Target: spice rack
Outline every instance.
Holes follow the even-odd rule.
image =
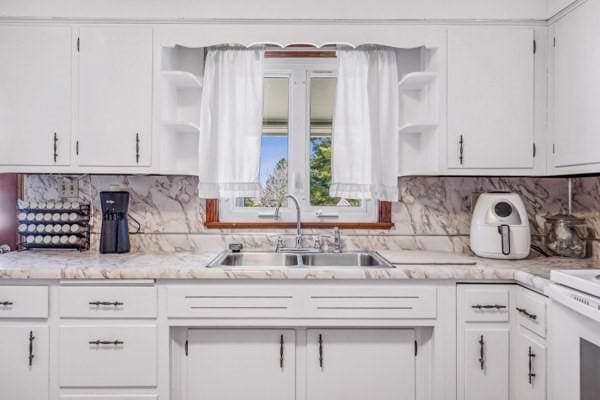
[[[70,249],[82,251],[89,250],[90,246],[90,228],[91,208],[90,204],[80,204],[76,202],[44,201],[31,203],[20,201],[17,208],[18,233],[21,240],[17,247],[18,250],[37,249]]]

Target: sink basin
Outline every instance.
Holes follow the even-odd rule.
[[[242,253],[235,253],[225,252],[218,257],[209,264],[209,267],[232,267],[243,268],[243,267],[256,268],[290,267],[298,265],[298,258],[296,254],[276,253],[252,253],[248,252]]]
[[[356,253],[325,253],[306,255],[302,255],[301,257],[303,265],[310,267],[342,268],[347,267],[374,268],[383,268],[394,267],[376,253],[360,252]]]
[[[324,253],[304,254],[284,253],[252,252],[232,253],[226,251],[213,260],[208,266],[211,268],[268,269],[279,268],[316,268],[329,269],[352,268],[393,268],[393,266],[376,253],[366,252]]]

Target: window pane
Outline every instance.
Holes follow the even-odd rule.
[[[361,205],[361,201],[354,199],[330,198],[329,193],[331,182],[331,171],[332,135],[333,113],[335,105],[336,77],[312,77],[310,83],[310,198],[312,206],[335,206],[356,207]]]
[[[263,131],[261,142],[260,181],[262,189],[259,198],[236,198],[236,207],[274,207],[281,196],[287,193],[288,177],[287,166],[288,158],[289,86],[287,77],[265,77],[264,82]]]

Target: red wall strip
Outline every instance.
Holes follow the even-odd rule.
[[[16,244],[16,214],[17,192],[17,174],[0,174],[0,244],[8,244],[12,250],[15,250]]]

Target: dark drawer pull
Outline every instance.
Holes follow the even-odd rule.
[[[115,301],[112,302],[108,301],[93,301],[88,303],[90,304],[88,305],[97,306],[112,306],[116,307],[119,306],[123,306],[124,304],[123,302]]]
[[[478,310],[485,309],[496,309],[498,310],[507,308],[507,306],[503,305],[494,304],[490,305],[483,305],[477,304],[472,306],[473,309],[480,309]]]
[[[115,345],[113,346],[123,345],[124,343],[123,341],[119,340],[110,341],[108,340],[97,340],[93,341],[89,341],[89,344],[92,345],[100,346],[101,345]]]
[[[53,137],[53,157],[54,163],[56,163],[58,158],[58,137],[56,132],[54,132]]]
[[[533,380],[536,376],[536,375],[533,371],[533,359],[537,356],[533,353],[531,345],[528,350],[528,382],[531,386],[533,384]]]
[[[520,313],[524,315],[530,319],[535,320],[537,319],[537,315],[535,314],[529,313],[526,309],[522,308],[516,307],[516,310]]]
[[[35,336],[33,335],[33,331],[30,331],[28,340],[29,342],[29,346],[28,363],[29,367],[31,367],[33,363],[33,360],[35,356],[33,352],[33,341],[35,340]]]
[[[8,306],[12,306],[14,303],[11,301],[2,301],[1,303],[0,301],[0,306],[4,306],[4,307]]]
[[[282,333],[280,336],[280,356],[279,360],[280,368],[283,369],[284,365],[284,336]]]
[[[485,355],[484,348],[485,342],[483,334],[482,336],[481,334],[480,339],[478,342],[480,346],[479,358],[478,360],[480,365],[480,369],[483,371],[485,368]]]
[[[324,360],[323,355],[323,338],[322,334],[319,334],[318,338],[319,348],[318,347],[319,365],[322,370],[323,368],[323,364]]]

